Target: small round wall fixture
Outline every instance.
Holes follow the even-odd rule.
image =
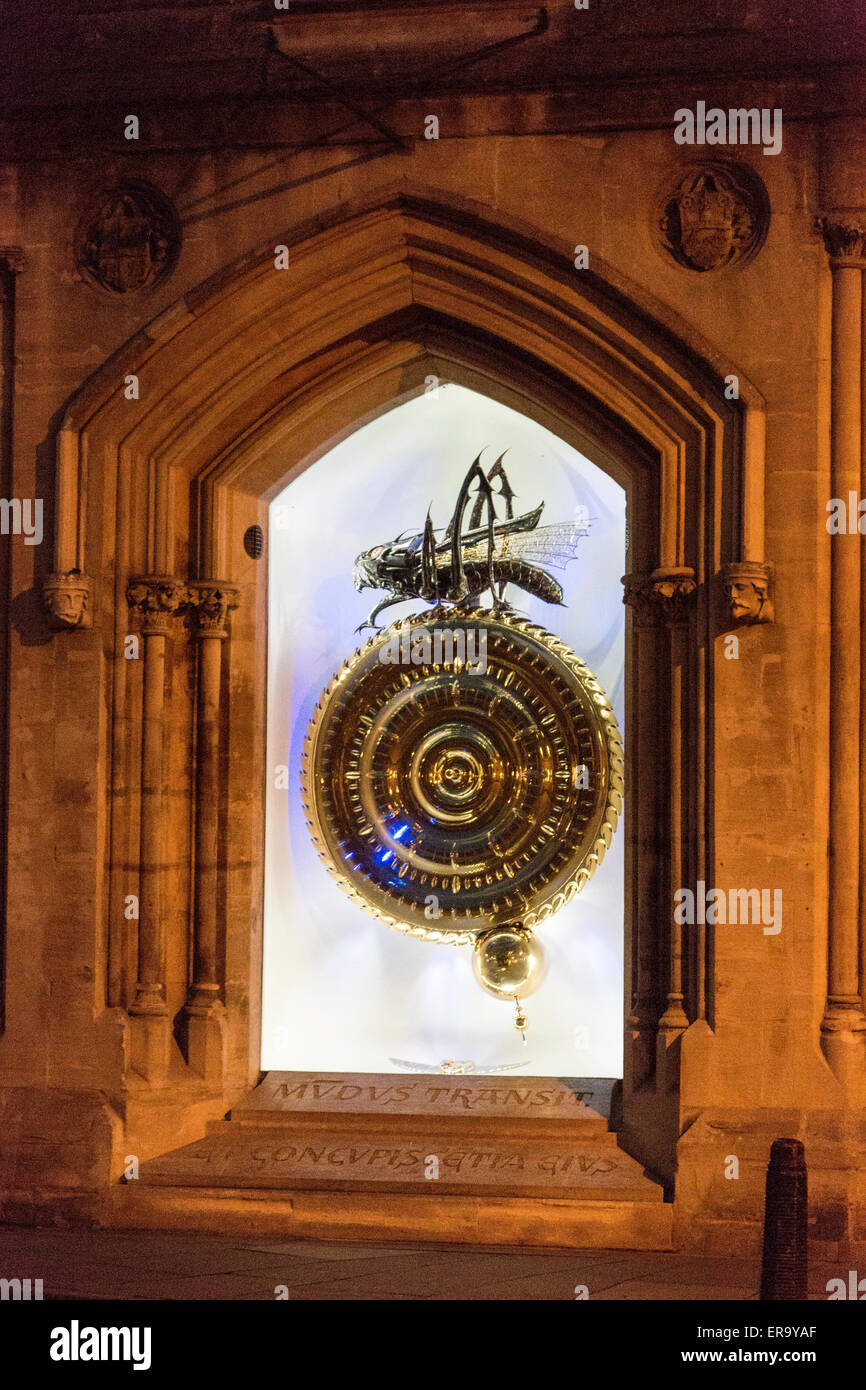
[[[243,542],[245,552],[252,559],[259,559],[263,553],[264,547],[264,535],[262,527],[256,523],[247,528],[244,533]]]

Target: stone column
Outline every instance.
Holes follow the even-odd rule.
[[[218,815],[220,784],[219,753],[219,727],[222,642],[228,637],[227,623],[229,612],[239,604],[237,587],[216,580],[202,580],[190,585],[190,602],[193,608],[199,647],[197,723],[195,845],[195,900],[192,980],[185,1008],[187,1055],[189,1066],[207,1080],[220,1080],[224,1069],[225,1011],[220,995],[217,960],[218,937],[217,930]]]
[[[626,1056],[628,1085],[639,1087],[652,1073],[655,1061],[655,1042],[659,1011],[659,901],[658,850],[661,843],[660,825],[666,817],[659,793],[665,743],[660,719],[651,713],[658,709],[660,676],[659,647],[662,636],[660,608],[650,575],[625,575],[623,600],[632,611],[633,692],[628,725],[629,800],[626,816],[633,867],[633,935],[631,1007],[626,1022],[629,1045]]]
[[[138,971],[135,997],[130,1007],[132,1055],[133,1067],[150,1082],[163,1080],[168,1070],[172,1029],[166,1000],[165,977],[165,927],[162,909],[164,737],[166,640],[172,635],[176,613],[187,600],[187,590],[181,582],[171,576],[145,576],[131,581],[126,592],[130,608],[139,622],[143,638],[143,706],[142,725]]]
[[[861,741],[861,631],[863,570],[860,535],[839,534],[830,536],[830,666],[828,992],[821,1032],[822,1049],[835,1075],[847,1089],[862,1084],[866,1059],[866,1022],[860,993],[859,946],[861,822],[861,747],[866,749],[866,739]],[[861,407],[863,344],[863,270],[866,265],[866,227],[824,218],[820,222],[832,274],[831,409],[831,494],[848,502],[850,492],[863,497],[866,483],[861,473]]]
[[[664,1059],[667,1049],[688,1026],[689,1020],[684,1008],[683,951],[683,928],[674,919],[674,892],[685,885],[683,805],[685,791],[683,754],[687,714],[689,646],[689,601],[696,588],[694,570],[684,567],[657,569],[651,577],[652,588],[669,631],[670,647],[669,686],[670,690],[669,765],[670,770],[668,831],[670,872],[665,909],[669,925],[669,951],[666,1007],[658,1023],[657,1042],[657,1068],[660,1076],[664,1076]]]
[[[58,435],[55,510],[54,571],[43,580],[43,600],[47,609],[51,626],[61,630],[85,629],[92,626],[93,584],[84,571],[85,526],[87,483],[86,461],[81,455],[81,442],[77,430],[62,428]]]

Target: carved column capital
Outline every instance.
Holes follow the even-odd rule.
[[[227,626],[230,612],[238,607],[240,599],[238,586],[225,582],[216,580],[198,580],[189,584],[188,601],[192,610],[198,636],[225,639],[228,635]]]
[[[170,636],[174,630],[176,614],[190,601],[187,586],[172,576],[139,576],[130,580],[127,590],[127,599],[131,613],[138,619],[144,636]]]
[[[833,216],[819,216],[815,222],[815,230],[822,235],[832,268],[848,267],[861,269],[866,268],[866,216],[841,219]]]
[[[624,590],[623,601],[633,608],[638,626],[653,626],[659,617],[665,623],[675,625],[686,621],[688,612],[687,603],[697,588],[693,570],[688,567],[659,568],[650,574],[631,574],[623,577]]]
[[[688,610],[688,602],[697,588],[693,569],[686,567],[657,568],[650,576],[657,602],[660,604],[665,622],[673,625],[686,621]]]
[[[623,602],[632,609],[636,626],[641,627],[651,627],[659,624],[660,611],[651,576],[646,574],[632,574],[623,575]]]
[[[728,563],[723,567],[722,576],[731,618],[742,625],[770,623],[774,622],[774,609],[771,591],[773,568],[769,562],[741,561]]]
[[[92,582],[89,577],[74,569],[70,571],[49,574],[43,582],[43,598],[52,626],[64,630],[82,629],[92,627]]]

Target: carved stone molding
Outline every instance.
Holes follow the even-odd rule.
[[[662,246],[682,265],[700,272],[710,271],[750,259],[763,243],[769,221],[769,202],[763,185],[753,170],[732,163],[710,161],[690,168],[663,198],[659,221]]]
[[[225,639],[228,635],[227,626],[230,612],[237,608],[240,600],[237,586],[219,580],[200,580],[190,584],[188,590],[188,601],[191,608],[198,636]]]
[[[90,578],[76,570],[50,574],[43,582],[43,597],[50,619],[51,625],[62,630],[84,629],[92,627],[92,582]]]
[[[722,576],[731,618],[742,625],[770,623],[774,622],[774,609],[771,591],[773,568],[769,562],[741,561],[726,564],[723,568]]]
[[[831,268],[839,267],[866,268],[866,219],[841,221],[829,216],[818,216],[815,221],[815,230],[823,237],[825,248],[830,258]]]
[[[168,636],[174,633],[177,616],[189,600],[189,592],[185,584],[171,576],[143,576],[132,578],[127,589],[127,600],[132,614],[138,621],[144,636]]]

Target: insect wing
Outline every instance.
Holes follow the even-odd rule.
[[[517,531],[495,537],[493,560],[515,558],[545,567],[562,568],[577,557],[579,541],[588,533],[589,527],[587,522],[565,522],[539,527],[532,531]],[[478,542],[466,548],[464,555],[467,562],[483,562],[487,556],[487,542]]]
[[[543,501],[534,509],[510,520],[494,522],[494,536],[503,535],[516,531],[526,531],[536,528],[544,506]],[[463,531],[462,538],[465,554],[472,545],[483,543],[486,548],[488,541],[488,526]],[[443,539],[436,544],[437,554],[447,553],[450,549],[451,527],[449,523]]]

